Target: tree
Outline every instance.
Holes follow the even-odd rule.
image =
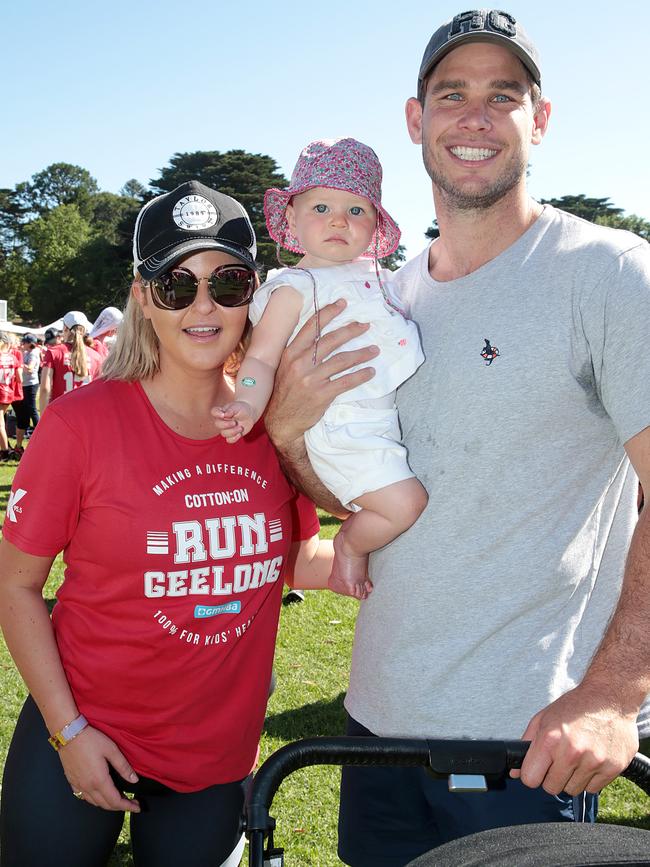
[[[618,216],[623,213],[623,209],[615,207],[610,201],[608,197],[600,198],[589,198],[582,194],[576,195],[565,195],[560,198],[540,199],[540,204],[549,204],[555,207],[592,222],[597,222],[597,218],[604,217]]]
[[[75,204],[62,204],[29,223],[25,228],[25,233],[31,252],[30,269],[31,298],[35,315],[42,320],[55,319],[67,310],[75,307],[79,296],[77,283],[71,271],[72,263],[91,236],[91,228]]]
[[[81,248],[70,266],[70,273],[77,287],[80,307],[94,318],[105,305],[123,307],[132,277],[132,240],[135,223],[142,201],[135,198],[106,192],[102,192],[92,198],[93,219],[91,236]]]
[[[595,222],[601,225],[609,226],[613,228],[622,229],[633,232],[646,240],[650,242],[650,222],[636,215],[632,214],[627,216],[615,215],[606,215],[597,217]]]
[[[386,257],[379,259],[379,264],[384,268],[391,270],[395,270],[406,260],[405,251],[405,247],[400,243],[397,248],[393,253]]]
[[[22,317],[30,315],[33,309],[30,291],[30,273],[28,264],[19,250],[13,250],[0,261],[0,283],[3,299],[7,301],[7,317],[11,320],[17,316]]]
[[[31,181],[16,185],[15,195],[26,212],[38,216],[61,205],[76,205],[83,217],[89,218],[88,207],[89,199],[99,191],[97,183],[87,170],[71,164],[62,162],[52,164],[42,171],[33,175]]]
[[[613,205],[608,197],[600,198],[589,198],[582,194],[577,195],[566,195],[560,198],[552,199],[541,199],[541,204],[549,204],[597,224],[633,232],[646,240],[650,240],[650,222],[636,215],[624,215],[624,210]]]
[[[29,272],[24,250],[24,240],[22,234],[24,210],[18,201],[14,191],[9,189],[0,189],[0,290],[3,299],[7,301],[9,318],[21,313],[28,314],[32,308],[29,290]]]
[[[21,234],[21,228],[25,218],[25,209],[21,204],[14,190],[6,189],[0,189],[0,251],[6,255],[20,247],[22,243]]]
[[[17,184],[14,190],[0,190],[0,285],[12,316],[27,317],[44,321],[56,318],[68,309],[83,309],[91,318],[109,304],[122,304],[130,281],[133,227],[146,190],[137,180],[128,181],[122,189],[135,195],[118,195],[108,192],[99,192],[95,181],[85,169],[65,163],[57,163],[34,175],[30,182]]]
[[[425,237],[432,239],[438,238],[440,235],[440,231],[438,225],[437,219],[434,219],[431,226],[425,231]]]
[[[231,150],[224,153],[217,151],[198,151],[190,153],[176,153],[170,160],[170,165],[162,170],[159,178],[150,180],[150,185],[155,194],[164,193],[189,180],[196,180],[235,198],[243,205],[249,215],[257,237],[258,253],[257,259],[266,268],[277,267],[275,244],[268,235],[263,210],[264,190],[273,187],[284,189],[289,185],[274,159],[266,155],[249,153],[243,150]],[[296,257],[283,250],[282,257],[288,262],[296,262]]]
[[[119,191],[119,195],[128,198],[144,200],[147,196],[147,191],[143,184],[142,184],[136,179],[129,179]]]
[[[121,244],[124,240],[122,227],[125,220],[129,227],[130,242],[135,221],[142,202],[133,197],[106,192],[101,192],[89,198],[90,220],[94,234],[99,235],[112,244]]]

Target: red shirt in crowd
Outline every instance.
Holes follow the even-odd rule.
[[[109,353],[111,348],[110,344],[107,344],[98,339],[94,339],[93,342],[92,348],[99,354],[103,361],[107,357]]]
[[[85,347],[88,366],[88,374],[85,378],[78,377],[74,374],[70,366],[71,344],[62,343],[48,347],[45,352],[42,364],[43,368],[49,368],[53,370],[52,386],[50,402],[62,395],[90,382],[99,376],[103,359],[92,347]]]
[[[13,347],[11,351],[12,351],[16,359],[16,375],[14,381],[14,395],[13,400],[16,401],[22,400],[24,396],[23,387],[22,368],[23,370],[23,355],[21,349],[18,347]]]
[[[183,792],[244,778],[254,766],[266,707],[281,600],[284,568],[291,541],[316,535],[320,526],[313,505],[290,488],[261,422],[237,445],[229,445],[219,436],[196,442],[174,433],[157,415],[139,383],[100,380],[48,406],[16,473],[2,534],[22,551],[37,556],[52,556],[64,549],[65,579],[57,594],[53,622],[60,655],[79,710],[118,744],[137,772]]]
[[[0,404],[10,404],[17,399],[18,388],[17,384],[18,376],[18,371],[22,366],[22,358],[18,359],[13,349],[8,349],[0,353]],[[20,387],[20,392],[22,397],[22,387]]]

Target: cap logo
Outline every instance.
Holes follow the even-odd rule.
[[[216,225],[218,218],[218,214],[214,205],[202,196],[193,194],[182,198],[175,204],[172,215],[174,221],[179,228],[192,231],[204,230]]]
[[[470,33],[478,31],[492,31],[511,38],[516,37],[516,19],[509,14],[498,10],[473,10],[456,15],[452,20],[449,33],[450,37],[465,33]]]

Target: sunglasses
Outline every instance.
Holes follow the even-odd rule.
[[[222,307],[237,307],[249,304],[257,284],[256,273],[252,270],[241,265],[227,264],[215,268],[209,277],[197,278],[193,272],[185,268],[174,268],[147,282],[154,305],[164,310],[180,310],[189,307],[195,300],[200,280],[206,279],[210,295],[213,301]]]

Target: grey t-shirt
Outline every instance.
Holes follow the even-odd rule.
[[[428,273],[428,249],[398,272],[398,289],[410,315],[420,326],[426,362],[398,391],[397,402],[411,466],[430,494],[428,507],[417,523],[393,543],[372,555],[370,568],[375,589],[358,616],[347,708],[352,716],[378,735],[520,738],[531,716],[580,681],[618,600],[628,544],[636,522],[637,480],[622,445],[650,423],[650,247],[634,234],[599,227],[547,206],[533,226],[506,251],[466,277],[439,284]],[[642,735],[650,734],[648,706],[639,718]]]
[[[40,351],[38,348],[34,348],[24,353],[23,358],[23,384],[28,386],[37,385],[39,381],[39,373]],[[34,365],[33,371],[29,372],[27,365]]]

